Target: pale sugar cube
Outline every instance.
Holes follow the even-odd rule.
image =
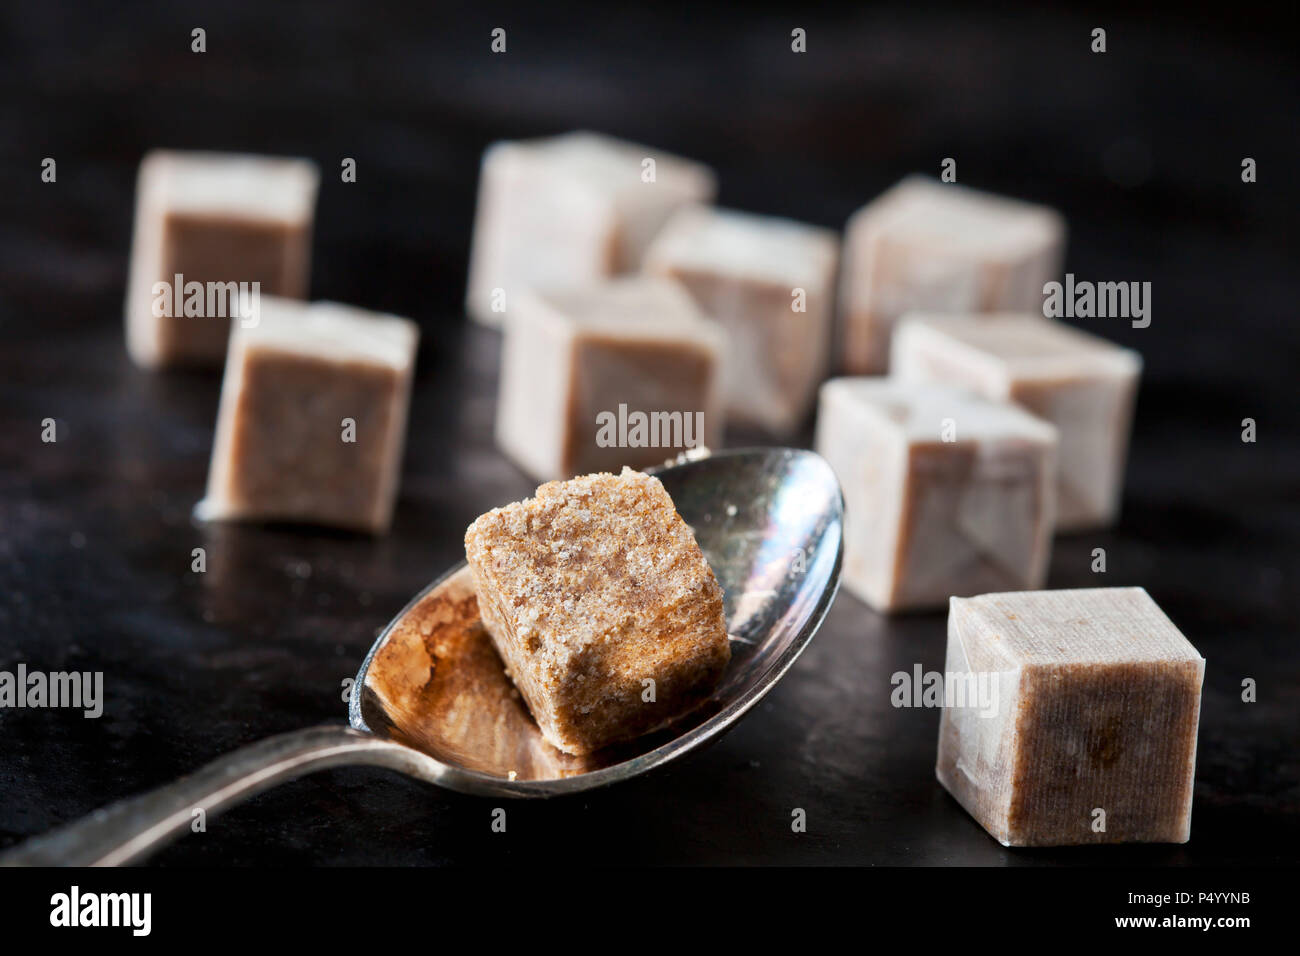
[[[677,212],[653,242],[646,256],[645,272],[680,280],[705,313],[726,328],[730,339],[723,373],[729,419],[784,433],[794,431],[808,415],[827,366],[833,318],[834,283],[838,256],[838,237],[830,231],[794,221],[704,207],[690,207]]]
[[[847,224],[841,282],[842,366],[850,373],[880,373],[888,368],[890,340],[894,324],[903,313],[913,310],[971,312],[1041,309],[1044,285],[1059,273],[1064,253],[1065,227],[1063,218],[1052,209],[920,176],[909,176],[853,215]]]
[[[197,510],[200,517],[211,521],[236,519],[318,524],[374,533],[384,532],[390,525],[399,479],[418,329],[408,320],[326,302],[310,304],[264,296],[255,325],[237,324],[230,339],[206,497]]]
[[[993,837],[1008,847],[1130,842],[1185,842],[1189,839],[1200,703],[1205,661],[1141,587],[986,594],[950,602],[945,681],[968,688],[963,699],[954,694],[942,710],[936,770],[940,782]]]
[[[1142,363],[1138,353],[1057,322],[1030,315],[958,316],[906,315],[894,340],[893,374],[905,381],[949,383],[964,386],[990,399],[1014,402],[1058,427],[1060,443],[1058,457],[1057,530],[1068,531],[1102,527],[1113,523],[1118,513],[1134,405]]]
[[[495,143],[483,156],[468,283],[467,309],[476,320],[495,326],[527,290],[571,287],[639,269],[648,244],[676,208],[689,203],[711,201],[716,191],[715,176],[707,166],[655,149],[588,132],[575,132],[549,138]]]
[[[308,292],[312,228],[318,183],[318,170],[311,161],[239,154],[156,151],[145,156],[139,171],[133,243],[125,309],[128,351],[137,364],[149,366],[222,364],[235,310],[228,292],[252,292],[255,283],[259,294],[303,299]]]
[[[851,592],[881,612],[943,606],[951,595],[978,594],[993,587],[1037,588],[1044,582],[1050,551],[1054,501],[1055,429],[1012,405],[990,402],[961,389],[876,378],[831,379],[821,389],[815,448],[836,471],[845,499],[844,583]]]
[[[720,444],[724,418],[719,368],[726,341],[725,331],[702,315],[684,290],[671,280],[637,276],[615,279],[571,290],[527,293],[517,301],[505,324],[496,434],[498,445],[520,466],[538,480],[565,478],[588,472],[657,464],[687,449]]]

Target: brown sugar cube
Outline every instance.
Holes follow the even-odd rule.
[[[687,293],[672,280],[635,275],[568,290],[527,293],[519,298],[506,320],[496,422],[496,441],[511,459],[538,480],[565,478],[578,474],[658,464],[684,450],[720,443],[724,420],[720,368],[727,335],[719,326],[703,317]]]
[[[306,303],[263,296],[255,324],[237,323],[233,332],[224,377],[206,497],[196,511],[205,520],[243,519],[317,524],[374,533],[389,528],[397,490],[418,331],[411,321],[326,302]]]
[[[727,330],[729,342],[723,377],[729,418],[785,435],[797,428],[809,413],[826,368],[833,320],[834,281],[838,257],[838,236],[827,230],[790,220],[693,205],[676,212],[652,243],[646,255],[645,272],[679,280],[704,312]]]
[[[1063,218],[1052,209],[920,176],[909,176],[853,215],[846,228],[840,298],[844,370],[851,373],[881,373],[888,368],[890,340],[894,324],[903,313],[914,310],[941,312],[982,312],[1041,308],[1043,285],[1059,273],[1064,251],[1065,227]]]
[[[693,536],[659,479],[625,468],[620,475],[597,474],[542,485],[534,498],[489,511],[470,525],[464,542],[483,620],[496,648],[547,741],[576,756],[662,728],[706,700],[720,680],[730,656],[721,589]]]
[[[528,290],[577,286],[639,269],[647,245],[675,209],[685,204],[711,201],[716,191],[716,178],[708,167],[659,150],[588,132],[574,132],[554,137],[493,144],[483,156],[468,283],[467,308],[472,317],[485,324],[498,326],[519,295]]]
[[[219,366],[224,359],[234,310],[231,293],[247,294],[255,287],[260,294],[303,299],[308,291],[312,227],[318,182],[317,167],[310,161],[238,154],[154,151],[143,159],[138,176],[136,214],[126,303],[127,347],[134,361],[141,366],[192,365]]]
[[[1130,842],[1186,842],[1189,838],[1199,712],[1205,661],[1141,587],[992,594],[951,600],[945,681],[978,689],[942,709],[936,774],[941,783],[994,838],[1008,847]]]
[[[1102,527],[1113,523],[1119,511],[1124,467],[1142,359],[1139,354],[1060,323],[1024,313],[969,316],[908,314],[895,334],[893,374],[905,381],[940,382],[964,386],[992,400],[1011,401],[1058,427],[1059,436],[1056,530],[1071,531]]]
[[[944,606],[951,595],[979,594],[992,588],[1039,588],[1045,580],[1052,541],[1056,436],[1054,427],[1011,405],[988,401],[960,388],[866,377],[833,379],[822,386],[814,448],[833,466],[844,493],[845,511],[843,582],[850,591],[878,610],[887,612]]]

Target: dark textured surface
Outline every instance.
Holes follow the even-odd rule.
[[[1192,840],[1188,845],[1007,852],[988,838],[933,780],[938,712],[890,707],[891,673],[943,667],[944,615],[882,619],[843,593],[811,648],[772,695],[723,742],[662,773],[593,796],[510,806],[507,834],[490,832],[490,804],[370,770],[334,770],[264,794],[158,855],[162,864],[536,862],[662,862],[948,864],[1296,862],[1300,835],[1300,645],[1295,624],[1300,577],[1300,462],[1295,443],[1294,238],[1297,68],[1281,37],[1183,18],[1128,19],[1126,14],[983,16],[886,11],[811,22],[807,56],[788,53],[789,18],[773,14],[693,14],[689,28],[669,14],[481,13],[314,5],[221,5],[182,15],[161,4],[81,10],[46,3],[4,13],[0,129],[5,177],[0,243],[0,669],[104,670],[107,706],[97,721],[59,710],[0,711],[0,847],[172,778],[229,749],[268,734],[345,716],[341,688],[390,614],[461,553],[462,530],[479,512],[532,490],[490,444],[497,346],[494,333],[466,327],[459,311],[478,158],[489,139],[588,126],[678,150],[718,166],[724,203],[838,227],[852,210],[904,173],[956,157],[961,181],[1057,204],[1072,226],[1067,267],[1081,278],[1153,282],[1154,323],[1144,331],[1096,318],[1078,324],[1142,351],[1146,364],[1120,527],[1057,541],[1050,586],[1144,585],[1207,659]],[[135,164],[155,144],[309,154],[324,167],[312,294],[413,315],[425,330],[394,532],[380,540],[303,530],[195,526],[188,515],[204,486],[219,385],[216,375],[143,374],[125,358],[120,319]],[[487,53],[487,31],[500,23],[510,30],[506,57]],[[1086,33],[1103,19],[1111,53],[1089,55]],[[342,156],[358,158],[359,182],[343,186],[334,173]],[[208,54],[188,52],[189,28],[208,29]],[[1258,158],[1260,183],[1240,183],[1240,158]],[[58,183],[39,182],[41,157],[58,159]],[[208,572],[190,573],[191,548],[207,548]],[[1240,442],[1242,418],[1259,420],[1259,442]],[[1093,547],[1107,549],[1107,575],[1089,572]],[[1259,703],[1240,702],[1244,677],[1259,681]],[[39,441],[44,417],[58,420],[58,443]],[[792,808],[808,811],[808,833],[791,833]]]

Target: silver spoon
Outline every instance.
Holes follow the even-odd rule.
[[[790,667],[821,624],[837,590],[842,556],[842,496],[829,464],[812,452],[786,449],[751,449],[721,452],[654,470],[691,528],[723,588],[733,655],[724,678],[710,701],[668,729],[581,758],[563,754],[546,743],[514,690],[480,623],[472,581],[463,562],[429,585],[383,630],[360,667],[350,699],[349,725],[325,725],[278,735],[240,749],[167,786],[115,804],[20,845],[0,857],[4,865],[119,865],[138,860],[187,830],[200,808],[207,818],[274,785],[317,770],[351,764],[383,766],[458,792],[495,797],[546,797],[583,791],[635,777],[720,736],[755,705]]]

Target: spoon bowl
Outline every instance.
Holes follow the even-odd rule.
[[[349,726],[331,724],[279,735],[242,748],[169,785],[106,807],[0,855],[0,865],[115,865],[136,861],[187,830],[198,808],[209,817],[276,784],[313,771],[341,765],[376,765],[464,793],[510,797],[546,797],[594,789],[642,774],[722,735],[762,698],[795,661],[819,627],[837,591],[842,560],[843,500],[830,465],[810,451],[771,448],[727,451],[653,468],[689,525],[724,591],[724,605],[732,653],[726,672],[710,699],[667,729],[581,757],[564,754],[546,742],[511,683],[481,623],[470,571],[462,561],[414,598],[381,633],[360,667],[349,702]]]
[[[525,797],[551,796],[599,787],[643,773],[719,736],[765,695],[799,655],[819,626],[837,590],[842,551],[842,504],[839,487],[828,464],[812,452],[783,449],[733,450],[650,470],[660,478],[697,540],[724,591],[724,606],[732,653],[726,673],[709,701],[659,732],[580,757],[564,754],[546,742],[513,687],[479,619],[472,578],[463,561],[419,594],[380,635],[358,672],[350,705],[350,726],[414,748],[431,759],[425,779],[462,792]]]

